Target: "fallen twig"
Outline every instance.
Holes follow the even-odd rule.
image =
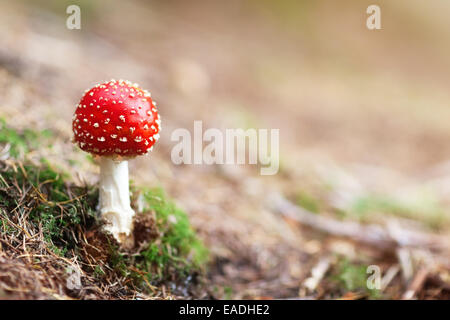
[[[311,276],[306,279],[305,280],[302,285],[305,290],[309,293],[314,292],[328,270],[330,266],[331,262],[331,258],[327,256],[322,258],[321,258],[317,264],[311,269]]]
[[[401,267],[404,282],[407,284],[411,280],[414,275],[414,268],[413,264],[410,250],[406,248],[398,248],[396,253]]]
[[[376,247],[391,252],[400,247],[418,247],[439,250],[447,247],[446,241],[440,237],[435,235],[421,232],[397,228],[384,228],[379,225],[365,225],[352,221],[339,221],[332,218],[316,214],[297,206],[279,194],[275,193],[269,196],[269,203],[273,210],[283,216],[294,220],[304,225],[338,237],[345,237],[357,242]]]
[[[419,291],[420,291],[428,277],[429,271],[427,268],[420,268],[414,277],[410,285],[403,295],[401,299],[408,300],[413,299],[417,293]]]

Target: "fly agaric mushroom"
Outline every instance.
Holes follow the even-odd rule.
[[[99,203],[100,215],[107,223],[105,227],[120,243],[131,233],[134,212],[130,205],[128,170],[128,160],[140,155],[149,153],[158,139],[161,126],[161,121],[156,106],[149,92],[140,88],[137,84],[122,80],[112,80],[102,84],[98,84],[85,92],[78,105],[75,112],[72,125],[74,134],[74,141],[82,150],[98,156],[100,168]]]

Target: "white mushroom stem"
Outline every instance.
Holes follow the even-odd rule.
[[[132,220],[135,213],[130,205],[129,185],[128,174],[128,161],[118,161],[108,157],[100,157],[100,168],[99,205],[101,217],[107,222],[105,229],[110,232],[120,242],[129,235],[132,229]]]

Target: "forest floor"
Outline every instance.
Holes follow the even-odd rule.
[[[350,19],[365,6],[344,7],[337,22],[333,6],[316,5],[304,19],[304,24],[294,22],[287,33],[276,19],[268,19],[265,7],[237,4],[226,6],[201,2],[203,6],[177,4],[146,6],[135,0],[124,6],[107,6],[102,0],[88,6],[82,30],[66,30],[63,4],[40,6],[25,2],[12,5],[0,4],[0,116],[3,120],[0,130],[0,298],[111,299],[194,298],[303,299],[450,299],[450,148],[444,147],[450,136],[447,126],[449,100],[446,43],[432,52],[428,49],[439,45],[424,34],[408,40],[409,50],[395,45],[405,30],[401,28],[368,40],[367,30],[357,29]],[[163,125],[162,137],[151,156],[130,161],[134,205],[139,214],[133,249],[120,250],[111,238],[101,233],[95,213],[98,168],[94,159],[71,144],[71,117],[85,88],[112,78],[123,78],[141,83],[159,104]],[[261,176],[256,166],[174,166],[170,160],[171,147],[170,134],[175,128],[193,129],[193,120],[203,120],[203,128],[280,128],[280,170],[275,176]],[[369,288],[366,280],[380,271],[380,289]],[[424,59],[430,61],[425,68],[415,67]],[[312,30],[325,36],[312,35],[303,30]],[[339,32],[329,24],[339,22]],[[170,237],[175,233],[182,235],[181,240]],[[390,47],[389,56],[381,49]]]

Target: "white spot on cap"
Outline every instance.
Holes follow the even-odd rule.
[[[122,137],[118,139],[122,142],[127,142],[127,138],[126,137]]]

